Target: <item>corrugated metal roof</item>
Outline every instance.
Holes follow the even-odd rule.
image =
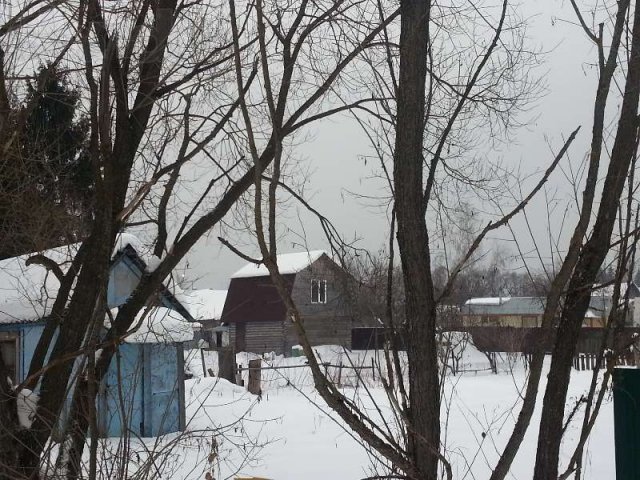
[[[481,297],[477,298],[473,298],[469,299],[465,302],[465,305],[500,305],[510,300],[510,297]]]
[[[77,243],[11,258],[0,261],[0,324],[22,323],[39,321],[49,315],[55,301],[59,287],[59,282],[54,274],[41,265],[29,262],[30,258],[38,252],[57,263],[63,272],[67,271],[81,244]],[[143,248],[139,240],[131,234],[123,233],[117,237],[112,259],[114,263],[118,261],[120,255],[127,256],[134,261],[141,271],[145,269],[146,263],[140,257],[139,249]],[[163,286],[162,292],[181,314],[190,319],[189,313],[179,303],[168,289]]]
[[[472,315],[543,315],[546,302],[546,297],[501,297],[502,302],[492,301],[483,302],[483,298],[469,299],[463,306],[461,310],[461,314]],[[612,305],[612,298],[600,292],[599,294],[594,293],[590,299],[589,309],[584,316],[592,318],[607,316],[611,309]]]
[[[59,282],[55,275],[40,264],[30,263],[29,259],[36,254],[32,253],[6,259],[0,262],[0,323],[16,323],[36,321],[48,315],[51,310],[59,289]],[[73,244],[40,252],[60,266],[61,270],[66,271],[77,251],[79,244]]]

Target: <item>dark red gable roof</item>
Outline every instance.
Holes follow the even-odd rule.
[[[270,276],[261,276],[259,277],[232,278],[230,284],[221,319],[222,322],[245,322],[268,321],[281,321],[285,319],[286,309]],[[282,275],[290,293],[291,292],[296,275],[292,274]]]

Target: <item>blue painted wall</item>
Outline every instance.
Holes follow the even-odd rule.
[[[127,256],[124,255],[119,257],[111,267],[107,292],[107,301],[109,308],[114,308],[125,303],[140,281],[142,274],[137,265]],[[160,299],[162,306],[172,309],[176,307],[164,294]]]
[[[143,391],[144,387],[143,382],[144,369],[141,345],[131,344],[122,344],[118,349],[112,361],[108,372],[101,386],[100,396],[97,400],[98,422],[101,429],[100,436],[119,436],[123,430],[122,426],[128,424],[131,431],[141,436],[143,416],[142,407]]]
[[[102,436],[117,436],[121,434],[124,425],[128,424],[131,434],[143,437],[153,437],[182,430],[184,426],[184,407],[183,370],[178,359],[183,355],[181,345],[153,344],[124,344],[119,346],[117,354],[112,362],[98,399],[99,424]]]
[[[137,266],[126,256],[120,256],[118,260],[113,264],[110,273],[107,297],[109,309],[124,304],[141,279],[141,274]],[[0,324],[0,331],[10,332],[19,334],[18,372],[17,376],[19,383],[24,380],[28,371],[31,360],[39,339],[44,329],[45,322],[26,322],[22,323]],[[166,307],[171,308],[169,302],[164,302]]]
[[[141,273],[137,266],[133,263],[129,257],[125,256],[120,256],[112,266],[110,271],[109,282],[107,292],[107,301],[110,308],[116,307],[125,303],[139,283],[141,277]]]
[[[181,422],[182,413],[184,410],[184,396],[183,392],[184,380],[184,370],[179,360],[183,358],[183,351],[180,345],[150,344],[144,344],[145,385],[149,386],[145,391],[145,429],[147,435],[155,436],[167,433],[184,430],[184,426]]]

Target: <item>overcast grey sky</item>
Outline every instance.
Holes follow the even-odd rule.
[[[550,144],[556,152],[572,130],[582,124],[582,129],[571,150],[571,161],[575,164],[583,160],[588,144],[591,126],[592,104],[596,83],[595,70],[588,64],[595,59],[595,51],[582,31],[573,21],[574,17],[569,2],[554,1],[528,2],[519,8],[529,19],[529,46],[547,51],[544,64],[536,71],[548,88],[547,93],[528,114],[534,121],[514,134],[514,141],[492,153],[493,157],[520,168],[523,173],[540,171],[549,164],[553,156],[549,149]],[[383,194],[381,181],[369,178],[372,172],[371,162],[366,167],[361,157],[371,152],[367,139],[356,123],[346,115],[313,126],[313,139],[297,147],[296,156],[304,159],[304,166],[310,170],[306,191],[314,207],[330,218],[346,238],[360,237],[359,246],[375,251],[382,247],[388,235],[388,219],[386,210],[368,205],[345,193],[350,191],[369,196]],[[219,244],[216,231],[207,239],[201,241],[188,257],[189,267],[187,277],[193,280],[197,288],[226,288],[231,274],[245,263]],[[318,223],[300,207],[300,216],[310,249],[327,248],[327,243],[321,233]],[[546,210],[542,196],[527,210],[530,222],[542,243],[546,244]],[[560,197],[567,199],[571,193],[566,180],[559,171],[550,182],[550,189],[558,189]],[[512,222],[516,233],[527,247],[531,246],[523,219]],[[290,208],[288,214],[282,218],[283,223],[299,233],[302,225]],[[292,245],[296,236],[289,236],[278,246],[281,253],[301,249]],[[497,237],[509,237],[509,232],[498,232]],[[488,248],[496,243],[490,240]]]

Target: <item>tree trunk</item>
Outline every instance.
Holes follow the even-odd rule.
[[[425,103],[425,87],[429,25],[430,2],[418,0],[402,0],[401,5],[400,69],[398,90],[394,166],[395,205],[398,227],[397,235],[406,291],[407,349],[409,367],[410,403],[408,434],[410,459],[423,479],[437,479],[439,452],[440,423],[439,414],[439,386],[435,324],[435,307],[426,221],[421,206],[423,202],[423,142]]]
[[[65,401],[74,370],[75,358],[68,356],[82,348],[85,341],[87,332],[93,329],[91,323],[102,317],[95,312],[98,305],[103,305],[98,299],[106,297],[110,256],[115,239],[115,235],[111,233],[109,222],[97,220],[89,242],[88,252],[91,252],[92,261],[84,264],[78,278],[77,286],[50,356],[52,360],[57,359],[57,363],[51,363],[51,368],[44,373],[40,387],[40,397],[36,418],[27,433],[27,443],[19,447],[20,454],[19,466],[28,473],[27,478],[39,479],[40,456],[52,430],[59,420],[59,414]]]
[[[67,480],[74,480],[81,477],[82,457],[86,440],[86,433],[89,426],[90,414],[90,402],[95,400],[90,393],[87,380],[83,378],[78,380],[78,384],[74,392],[74,396],[67,427],[65,434],[65,441],[60,447],[66,450],[59,454],[59,460],[64,461],[64,465],[60,465],[60,471],[65,472]]]
[[[534,476],[535,480],[557,479],[558,474],[559,450],[561,442],[564,417],[564,409],[571,370],[571,365],[585,314],[589,306],[591,289],[596,279],[597,274],[609,250],[610,240],[616,218],[617,209],[627,176],[628,169],[637,147],[637,119],[640,84],[640,6],[636,4],[635,8],[630,57],[621,112],[602,197],[593,231],[581,254],[569,284],[567,296],[558,328],[542,411]]]
[[[17,413],[16,396],[8,381],[5,381],[9,375],[1,355],[0,356],[0,480],[12,480],[17,477],[16,472],[12,467],[17,464],[17,451],[15,447],[19,428]]]

